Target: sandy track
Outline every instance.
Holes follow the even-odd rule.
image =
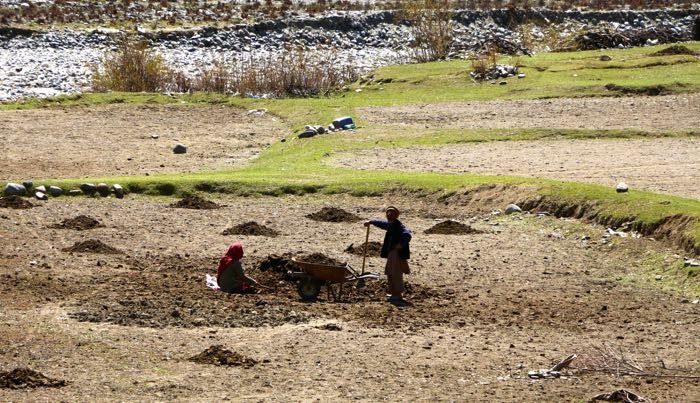
[[[464,129],[495,128],[602,129],[637,129],[656,132],[695,129],[700,128],[700,94],[689,95],[649,97],[589,98],[564,98],[541,100],[497,101],[482,102],[409,105],[378,108],[360,108],[356,110],[367,123],[376,124],[427,127],[434,128],[460,128]]]
[[[614,186],[621,180],[633,188],[700,199],[700,139],[690,139],[572,140],[497,142],[415,148],[393,149],[389,160],[385,150],[375,149],[352,154],[342,154],[332,159],[331,164],[360,169],[390,169],[395,170],[537,177]]]
[[[267,146],[285,135],[285,127],[279,120],[269,115],[259,116],[234,108],[222,106],[168,106],[146,105],[138,106],[121,104],[89,107],[54,108],[22,111],[0,111],[0,145],[3,155],[0,161],[0,179],[15,180],[46,178],[66,178],[189,172],[240,167],[259,154]],[[186,154],[174,155],[171,149],[178,141],[189,146]],[[157,140],[150,137],[157,134]]]

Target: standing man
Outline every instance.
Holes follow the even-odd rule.
[[[410,274],[409,266],[407,261],[410,257],[410,251],[409,244],[412,237],[411,233],[398,219],[400,212],[396,207],[390,206],[385,211],[387,220],[371,220],[364,223],[365,226],[373,225],[385,230],[386,232],[380,256],[387,259],[385,270],[388,280],[388,286],[390,295],[389,301],[393,303],[398,303],[403,302],[403,298],[402,294],[404,290],[403,274]]]

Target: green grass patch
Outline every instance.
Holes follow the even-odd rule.
[[[633,271],[622,277],[623,282],[634,283],[653,288],[657,288],[690,298],[695,298],[700,297],[700,268],[687,266],[684,265],[684,258],[668,253],[650,252],[644,255],[638,267]]]
[[[274,144],[247,167],[236,170],[137,177],[92,178],[93,182],[120,183],[130,192],[152,195],[182,195],[202,191],[249,195],[273,195],[319,193],[348,193],[356,195],[377,195],[397,190],[439,195],[487,184],[504,184],[531,188],[533,194],[561,204],[579,205],[586,202],[596,211],[597,219],[611,221],[630,220],[641,228],[655,228],[670,217],[680,215],[691,216],[696,221],[682,230],[696,251],[700,251],[700,201],[635,191],[620,195],[607,187],[532,178],[386,171],[364,171],[331,167],[323,161],[337,153],[371,149],[492,141],[664,137],[696,137],[700,131],[668,133],[649,133],[632,130],[571,130],[513,129],[478,130],[427,129],[384,127],[366,127],[356,132],[331,134],[305,140],[292,139],[292,134],[306,124],[327,124],[338,116],[353,115],[361,126],[363,117],[355,114],[356,108],[408,104],[438,104],[443,102],[598,96],[619,96],[621,91],[605,89],[608,83],[629,90],[663,87],[666,93],[700,92],[700,58],[689,56],[650,57],[667,46],[634,49],[542,54],[531,58],[503,58],[501,62],[518,64],[526,75],[525,79],[510,78],[504,86],[473,82],[469,77],[471,61],[453,61],[383,67],[375,72],[375,80],[391,79],[389,83],[367,85],[353,84],[349,91],[328,97],[269,100],[206,94],[182,95],[108,93],[78,95],[0,105],[0,109],[107,104],[176,104],[187,105],[220,104],[247,109],[265,108],[290,124],[289,141]],[[65,188],[71,188],[86,180],[54,181]],[[700,51],[700,41],[684,44],[693,51]],[[598,59],[603,54],[611,56],[612,62],[603,62]]]

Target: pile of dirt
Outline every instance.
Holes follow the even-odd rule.
[[[121,254],[121,251],[105,244],[99,240],[90,239],[85,241],[75,243],[73,246],[66,248],[62,249],[62,251],[67,252],[90,253],[115,254]]]
[[[323,207],[320,211],[306,215],[306,217],[316,221],[333,222],[355,222],[361,220],[361,218],[354,214],[348,212],[342,209],[331,207]]]
[[[80,215],[76,217],[71,219],[65,219],[60,223],[50,226],[50,228],[66,229],[81,230],[86,230],[101,227],[105,227],[99,221],[91,217],[84,215]]]
[[[382,244],[378,242],[371,241],[367,243],[367,256],[374,257],[379,257],[382,249]],[[354,244],[349,245],[345,250],[346,253],[357,255],[364,255],[365,242],[355,247]]]
[[[217,209],[223,207],[216,203],[203,199],[197,196],[186,196],[186,197],[177,202],[171,204],[170,207],[176,208],[199,209]]]
[[[41,373],[28,368],[17,368],[10,371],[0,371],[0,389],[4,388],[9,389],[18,389],[42,387],[61,387],[66,385],[67,381],[49,378]]]
[[[291,254],[285,254],[281,256],[272,254],[268,256],[262,260],[258,263],[257,268],[260,272],[273,271],[271,272],[283,273],[297,269],[297,267],[291,259]]]
[[[234,226],[223,231],[223,235],[251,235],[258,236],[275,237],[279,235],[279,232],[275,230],[259,224],[253,221],[252,221]]]
[[[693,51],[685,46],[681,45],[674,45],[669,47],[653,53],[652,52],[651,56],[659,56],[680,55],[697,55],[698,53]]]
[[[624,95],[641,95],[654,96],[667,95],[673,92],[667,86],[661,85],[634,87],[622,86],[611,83],[605,85],[605,89]]]
[[[451,220],[447,220],[439,223],[424,231],[424,233],[429,234],[461,235],[474,234],[482,233],[482,231],[477,230],[473,228],[468,225],[455,221]]]
[[[34,204],[16,195],[11,195],[6,197],[0,197],[0,208],[26,209],[34,207]]]
[[[213,345],[201,353],[194,356],[189,359],[190,361],[201,364],[207,364],[221,366],[241,366],[245,368],[249,368],[259,363],[255,360],[244,356],[238,353],[226,349],[221,345]]]
[[[311,253],[313,254],[304,255],[297,257],[297,260],[302,262],[318,264],[324,265],[341,266],[345,264],[344,262],[341,262],[333,258],[327,256],[321,253]]]

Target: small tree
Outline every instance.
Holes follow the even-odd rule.
[[[124,39],[119,45],[117,51],[113,54],[106,53],[101,59],[100,64],[92,66],[92,83],[95,90],[108,90],[130,92],[154,92],[162,90],[168,82],[173,72],[168,67],[161,56],[148,47],[146,43]]]

